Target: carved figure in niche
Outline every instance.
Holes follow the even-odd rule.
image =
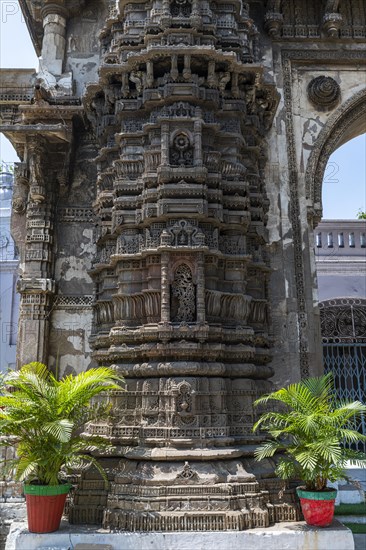
[[[219,83],[218,86],[221,93],[223,93],[225,89],[227,84],[230,80],[231,76],[231,73],[227,71],[225,72],[220,72],[218,75],[218,79]]]
[[[195,423],[196,417],[192,413],[192,403],[191,386],[187,382],[184,382],[178,385],[179,392],[177,398],[177,407],[180,423],[184,425],[191,425]]]
[[[131,82],[135,84],[137,92],[141,93],[144,87],[146,78],[146,74],[142,71],[132,71],[129,78]]]
[[[173,322],[194,322],[196,313],[195,300],[195,287],[191,270],[188,265],[182,264],[176,269],[174,280],[171,287],[172,298],[171,301],[171,317]]]
[[[190,140],[187,134],[183,132],[179,132],[174,138],[170,152],[170,164],[174,166],[193,166],[193,148],[191,144]]]
[[[174,0],[171,4],[170,8],[172,17],[189,17],[192,11],[192,9],[191,0]]]
[[[173,246],[199,246],[205,244],[205,237],[202,231],[185,220],[181,220],[172,227],[166,232],[173,237],[168,244],[173,244]]]
[[[188,383],[184,382],[178,385],[179,391],[177,401],[178,413],[182,415],[188,415],[191,411],[192,398],[191,395],[191,387]]]
[[[68,36],[68,43],[67,52],[69,53],[73,52],[77,50],[77,43],[76,39],[73,34],[70,34],[69,38]]]

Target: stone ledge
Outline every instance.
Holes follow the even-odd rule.
[[[83,542],[84,548],[109,548],[113,550],[171,550],[177,548],[181,550],[210,550],[214,548],[221,550],[267,550],[334,550],[354,550],[354,541],[352,532],[335,519],[331,526],[326,528],[316,528],[307,526],[304,522],[290,523],[281,523],[265,529],[258,528],[244,531],[206,532],[173,532],[169,533],[157,532],[144,533],[118,532],[112,532],[95,527],[73,526],[63,522],[59,531],[47,534],[33,534],[28,532],[24,522],[13,523],[7,541],[5,550],[45,550],[51,548],[55,550],[72,550]]]

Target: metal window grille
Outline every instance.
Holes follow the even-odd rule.
[[[344,344],[330,343],[323,345],[324,371],[333,373],[337,395],[337,397],[341,400],[366,402],[366,344],[354,344],[356,343]],[[356,428],[366,436],[366,418],[364,415],[357,423]],[[366,442],[360,442],[351,446],[353,448],[366,453]]]
[[[324,372],[333,372],[337,396],[341,400],[366,402],[366,299],[361,299],[342,298],[320,303],[321,329],[323,344],[323,356]],[[364,415],[357,423],[356,428],[366,436],[366,416]],[[351,447],[366,453],[366,442],[359,442]]]

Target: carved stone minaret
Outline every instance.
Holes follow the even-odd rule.
[[[117,392],[112,399],[112,415],[109,422],[89,425],[89,433],[98,433],[110,439],[115,447],[113,454],[121,457],[112,483],[104,516],[104,525],[131,530],[186,530],[245,529],[296,516],[296,509],[284,505],[272,506],[254,474],[253,447],[253,400],[269,388],[271,348],[268,332],[267,262],[266,257],[265,138],[278,103],[274,87],[264,82],[261,65],[256,61],[256,29],[244,3],[237,1],[229,5],[216,3],[214,12],[207,1],[153,1],[148,4],[120,3],[120,12],[108,21],[100,36],[105,51],[98,85],[90,86],[83,103],[99,141],[97,196],[94,207],[99,222],[96,239],[98,250],[92,273],[96,286],[95,323],[92,338],[95,360],[101,364],[112,364],[125,376],[127,395]]]

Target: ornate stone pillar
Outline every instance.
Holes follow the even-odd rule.
[[[169,163],[169,125],[167,124],[162,124],[161,129],[161,165],[166,167]]]
[[[189,80],[191,77],[191,56],[189,55],[184,55],[184,60],[183,77],[187,80]]]
[[[197,309],[197,324],[204,324],[206,320],[205,315],[206,310],[205,303],[205,271],[204,273],[205,258],[203,253],[198,253],[197,258],[196,279],[197,277],[197,295],[196,299]]]
[[[21,295],[18,336],[17,357],[17,364],[18,368],[24,364],[34,361],[38,361],[47,364],[48,360],[50,322],[49,315],[51,310],[52,298],[55,292],[55,283],[53,279],[37,278],[21,278],[18,283],[18,291]]]
[[[164,252],[161,256],[161,323],[168,323],[170,320],[170,282],[169,273],[169,254]]]
[[[153,63],[151,61],[147,61],[146,66],[146,82],[147,86],[152,86],[154,81],[153,67]]]
[[[170,72],[171,76],[174,81],[178,78],[179,73],[178,72],[178,56],[177,54],[173,54],[171,57],[171,68]]]
[[[202,166],[202,160],[203,162],[202,155],[202,122],[200,121],[195,121],[194,126],[194,165],[197,166]]]
[[[22,246],[21,255],[21,269],[22,273],[18,282],[18,291],[21,295],[19,323],[18,354],[17,361],[19,366],[30,361],[39,361],[47,364],[50,321],[49,316],[52,305],[52,298],[55,292],[55,282],[52,277],[53,273],[53,205],[55,189],[51,189],[47,164],[47,155],[48,145],[44,138],[38,135],[28,136],[26,153],[28,161],[29,187],[28,202],[26,212],[26,223],[25,242]]]

